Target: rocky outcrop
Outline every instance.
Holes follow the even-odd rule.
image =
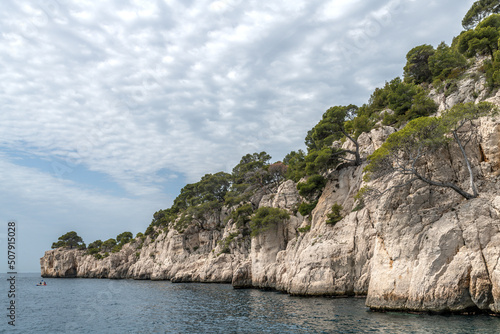
[[[388,193],[379,199],[377,208],[370,208],[376,235],[370,273],[371,277],[367,297],[367,305],[373,309],[442,312],[464,312],[475,310],[498,312],[498,273],[497,264],[500,250],[498,242],[500,226],[497,195],[499,190],[497,178],[499,149],[498,134],[498,123],[487,118],[480,121],[483,140],[470,148],[469,154],[477,167],[475,171],[481,196],[468,202],[455,193],[438,188],[430,188],[422,184],[416,184]],[[442,160],[428,162],[429,168],[443,175],[454,175],[457,181],[467,188],[467,177],[462,166],[455,159],[457,152],[441,152]],[[379,188],[391,187],[395,180],[390,176],[383,180],[379,180]]]
[[[78,264],[79,264],[78,258],[83,254],[83,251],[73,250],[67,250],[60,248],[51,251],[47,251],[44,257],[41,258],[42,277],[65,277],[72,278],[77,277]]]
[[[277,263],[277,289],[293,294],[306,295],[363,295],[367,293],[369,278],[369,266],[373,253],[371,245],[375,232],[372,226],[366,209],[359,211],[352,212],[354,205],[354,196],[359,188],[362,181],[362,167],[351,167],[336,171],[330,176],[330,180],[317,205],[307,223],[311,224],[310,232],[300,234],[290,243],[286,249],[278,254]],[[343,206],[345,218],[334,226],[326,225],[326,216],[335,202]]]
[[[253,199],[254,205],[281,208],[290,211],[291,218],[252,238],[243,234],[229,217],[230,208],[208,213],[201,219],[195,221],[181,233],[174,229],[160,231],[154,240],[149,237],[142,242],[139,238],[105,259],[98,260],[82,251],[57,249],[46,252],[41,261],[42,277],[96,277],[171,280],[175,282],[231,282],[235,288],[255,288],[275,289],[296,295],[327,295],[336,296],[367,295],[366,303],[371,309],[442,312],[467,312],[473,310],[500,313],[500,136],[500,121],[490,118],[483,118],[477,122],[480,130],[480,141],[468,145],[480,194],[478,198],[467,201],[451,190],[414,183],[405,187],[393,188],[401,180],[393,174],[374,181],[369,185],[381,191],[393,189],[361,206],[354,196],[363,185],[363,166],[346,166],[328,173],[328,182],[314,210],[305,218],[296,211],[301,199],[293,181],[284,182],[273,194],[261,194]],[[452,147],[439,153],[439,159],[427,162],[427,167],[437,179],[451,176],[466,189],[468,178],[458,150]],[[366,157],[381,145],[387,136],[396,130],[389,127],[381,127],[359,137],[362,156]],[[327,216],[335,203],[341,205],[343,219],[334,225],[327,224]]]
[[[159,234],[155,240],[148,237],[143,241],[139,238],[124,246],[121,251],[114,253],[103,259],[97,259],[91,255],[85,255],[85,251],[58,249],[47,251],[41,261],[41,276],[46,277],[120,278],[148,279],[157,280],[171,280],[175,282],[208,282],[231,283],[233,276],[233,268],[239,266],[241,261],[247,259],[249,252],[249,240],[239,243],[231,244],[229,248],[230,254],[223,254],[220,242],[230,234],[232,225],[228,225],[225,230],[219,230],[226,215],[220,212],[207,214],[205,218],[190,226],[180,234],[175,228]]]
[[[400,220],[397,224],[393,221],[380,227],[381,233],[376,240],[367,305],[375,309],[390,309],[414,311],[459,312],[478,309],[499,312],[498,274],[497,263],[500,257],[498,211],[488,199],[479,198],[460,205],[457,210],[447,212],[435,221]],[[406,231],[411,229],[415,230],[414,239]]]

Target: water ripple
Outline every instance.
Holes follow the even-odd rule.
[[[370,313],[364,305],[364,299],[307,298],[292,296],[276,292],[253,290],[234,290],[230,285],[185,283],[174,284],[164,281],[107,280],[91,279],[46,279],[48,285],[43,287],[35,286],[40,278],[34,274],[25,274],[17,278],[17,309],[16,330],[20,333],[416,333],[458,333],[500,333],[500,318],[488,316],[455,316],[419,315],[399,313]],[[0,327],[5,333],[9,329],[6,320]],[[2,289],[6,292],[7,288],[5,282]],[[2,281],[6,282],[5,277],[0,275]]]

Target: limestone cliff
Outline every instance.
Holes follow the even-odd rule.
[[[328,172],[328,181],[315,209],[306,218],[296,211],[301,200],[294,182],[286,181],[273,193],[261,193],[252,199],[256,205],[287,209],[292,218],[252,238],[241,233],[234,221],[228,218],[232,208],[209,212],[181,232],[174,229],[157,230],[157,238],[138,238],[123,247],[121,251],[99,260],[83,251],[58,249],[47,251],[41,261],[41,272],[43,277],[80,277],[170,280],[177,282],[227,282],[238,288],[269,288],[300,295],[367,295],[366,303],[371,309],[446,312],[464,312],[475,310],[500,313],[500,161],[500,121],[492,118],[483,118],[478,121],[481,135],[480,141],[468,146],[480,194],[478,198],[467,201],[451,190],[415,183],[386,192],[381,197],[368,201],[360,208],[354,197],[363,184],[363,166],[348,166]],[[453,175],[454,181],[466,186],[467,178],[458,150],[452,148],[440,152],[441,160],[427,161],[427,168],[436,175]],[[388,127],[380,127],[360,136],[361,153],[365,157],[379,147],[395,129]],[[343,206],[343,219],[333,226],[326,223],[330,209],[335,202]],[[395,175],[372,181],[370,186],[383,191],[400,181]]]

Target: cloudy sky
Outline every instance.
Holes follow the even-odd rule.
[[[0,247],[6,250],[7,221],[14,220],[18,225],[18,271],[39,272],[39,259],[58,237],[71,230],[77,231],[87,244],[97,239],[106,240],[124,231],[141,232],[148,226],[155,211],[169,207],[183,185],[197,181],[204,174],[231,170],[244,154],[265,151],[277,161],[293,150],[304,148],[303,139],[329,106],[366,103],[373,89],[402,74],[406,54],[413,46],[451,41],[461,30],[461,19],[474,1],[438,0],[287,0],[254,1],[232,0],[182,0],[76,1],[64,0],[22,1],[0,1],[0,220]]]

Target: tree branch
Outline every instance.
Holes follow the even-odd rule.
[[[452,189],[468,200],[477,197],[477,195],[470,194],[462,189],[456,185],[452,183],[437,182],[427,178],[421,175],[415,170],[414,175],[420,180],[430,185],[432,185],[440,187],[450,188]]]

